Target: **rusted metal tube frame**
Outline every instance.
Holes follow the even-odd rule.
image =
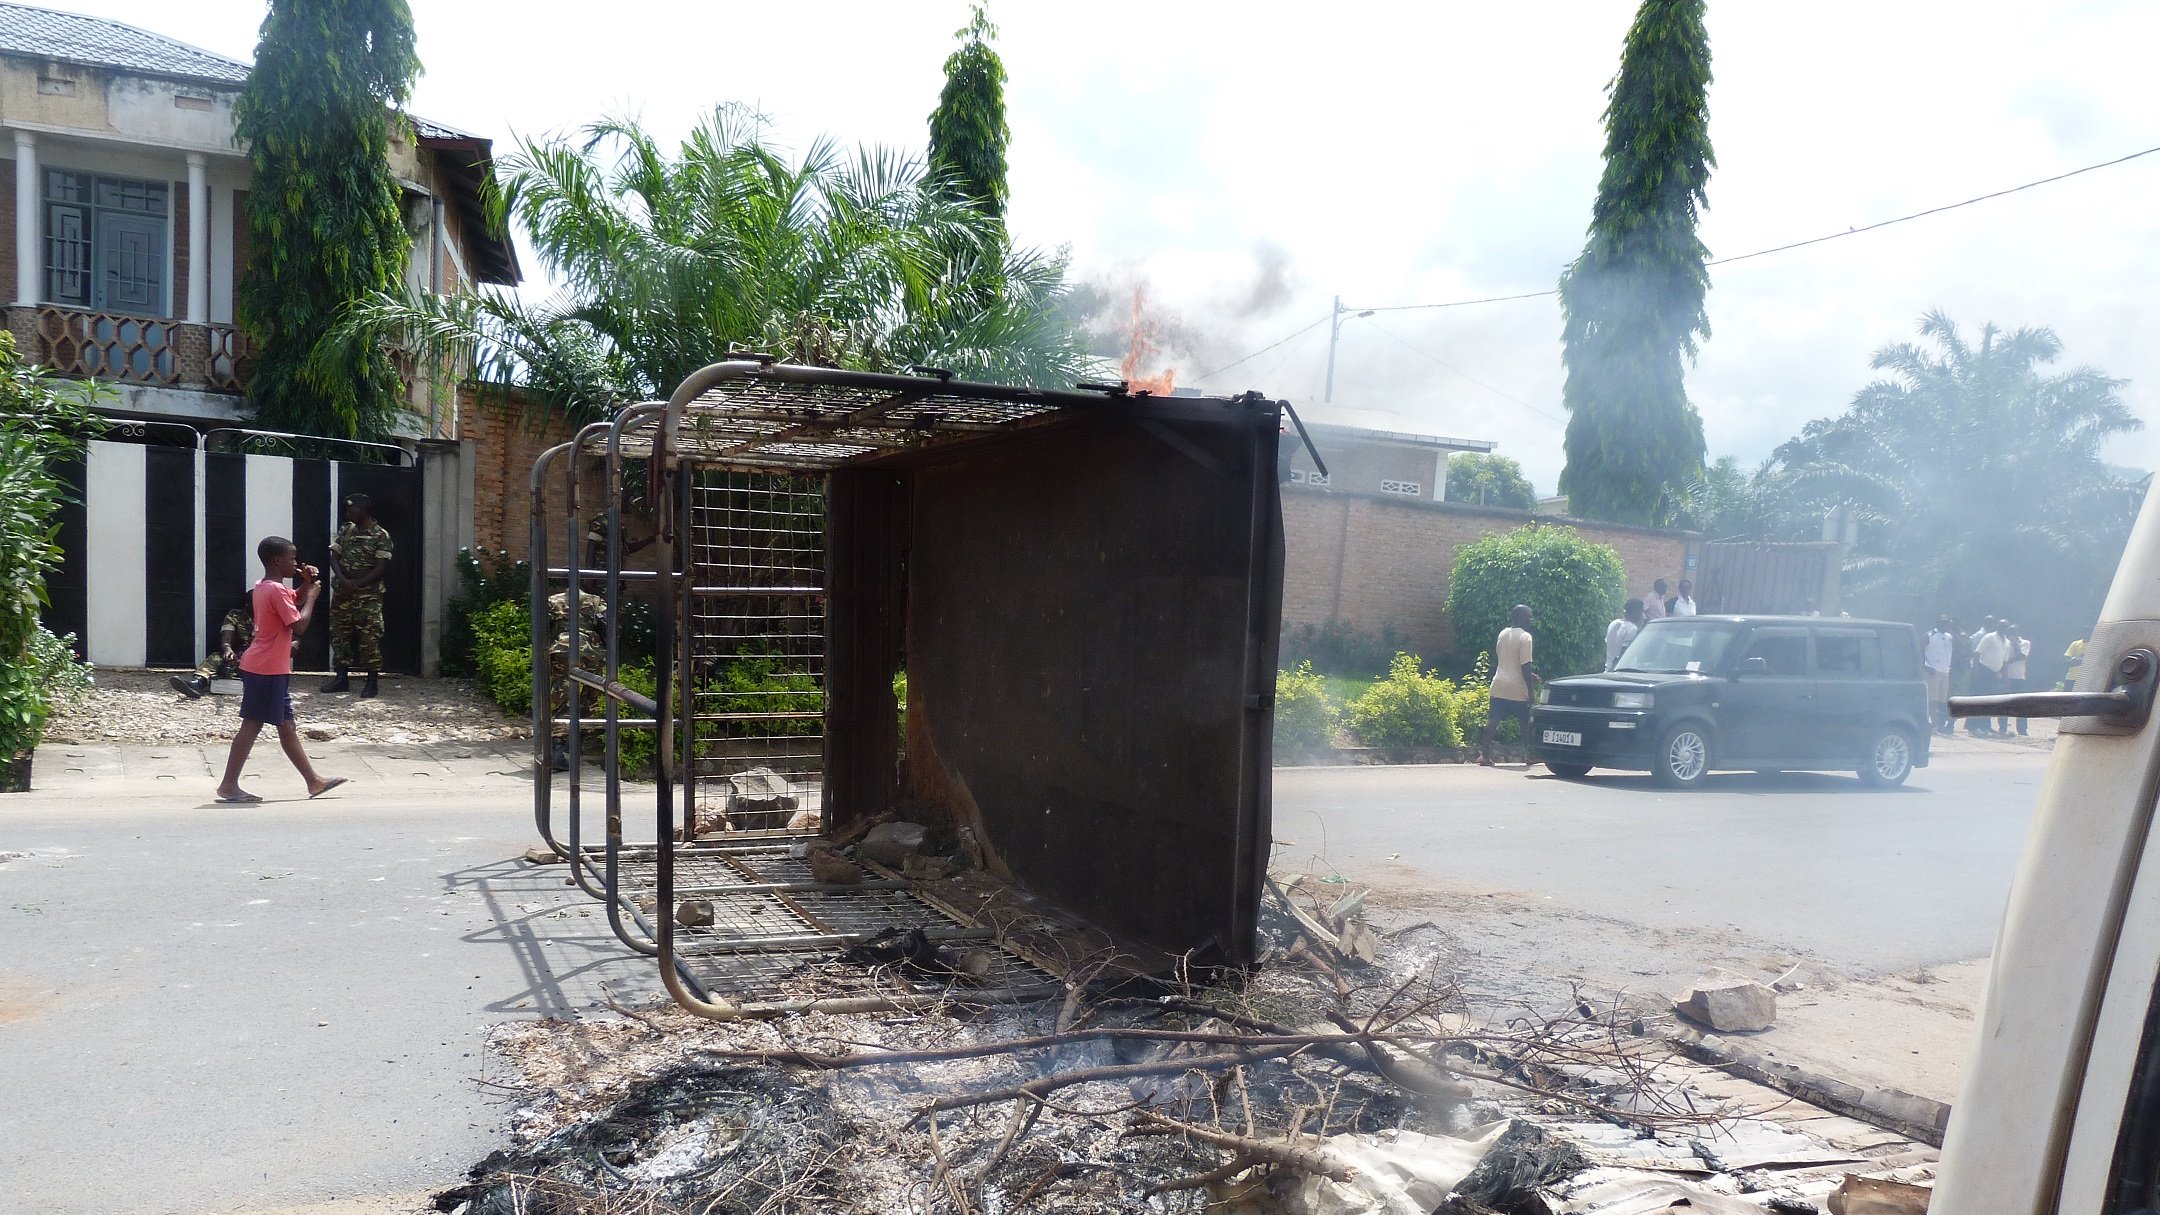
[[[582,786],[581,709],[578,686],[574,682],[565,688],[568,774],[568,841],[557,840],[552,828],[551,715],[553,682],[546,656],[550,643],[542,616],[551,573],[543,559],[531,560],[530,603],[532,658],[536,825],[544,842],[569,864],[572,883],[589,896],[609,904],[611,927],[632,949],[649,955],[655,951],[649,930],[637,936],[624,931],[605,873],[594,867],[592,853],[582,844]],[[577,489],[576,457],[580,447],[610,425],[601,421],[581,429],[570,441],[550,449],[536,459],[532,481],[533,501],[528,553],[544,555],[546,542],[544,489],[550,461],[565,458],[568,568],[566,574],[578,568]],[[583,630],[570,627],[565,662],[576,662]],[[571,621],[578,618],[578,579],[572,578],[565,598]],[[634,906],[627,908],[634,919],[639,918]]]

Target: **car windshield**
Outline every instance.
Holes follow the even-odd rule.
[[[1715,670],[1736,630],[1731,622],[1684,619],[1668,619],[1647,623],[1622,655],[1614,670],[1659,673],[1697,673]]]

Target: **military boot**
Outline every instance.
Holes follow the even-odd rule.
[[[346,668],[340,667],[336,669],[335,677],[322,685],[321,691],[325,693],[344,693],[350,691],[349,672]]]
[[[359,696],[364,699],[377,697],[379,693],[378,672],[370,671],[367,675],[363,689]]]

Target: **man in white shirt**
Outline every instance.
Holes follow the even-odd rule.
[[[1666,601],[1668,597],[1668,585],[1665,579],[1658,579],[1654,581],[1651,594],[1643,600],[1645,621],[1661,619],[1667,615]]]
[[[2005,647],[2000,690],[2006,694],[2024,691],[2027,685],[2028,663],[2031,646],[2030,640],[2022,637],[2014,623],[2004,621],[2000,627],[2000,635]],[[1996,731],[2007,737],[2009,732],[2009,718],[1996,718]],[[2028,735],[2028,719],[2018,717],[2016,733],[2022,736]]]
[[[1974,695],[1993,695],[2002,691],[2003,671],[2010,652],[2010,643],[1993,623],[1975,643],[1971,690]],[[1972,718],[1968,732],[1977,735],[1987,735],[1995,732],[1991,718]]]
[[[1933,727],[1939,733],[1947,735],[1953,732],[1952,720],[1949,716],[1947,702],[1949,696],[1950,676],[1956,646],[1950,618],[1945,615],[1939,617],[1934,628],[1928,635],[1924,645],[1923,666]]]
[[[1605,637],[1606,653],[1605,670],[1610,671],[1616,667],[1622,654],[1639,633],[1643,621],[1644,605],[1642,600],[1631,598],[1624,605],[1623,615],[1610,623]]]
[[[1488,719],[1481,733],[1478,749],[1480,766],[1492,766],[1491,743],[1497,722],[1511,716],[1519,722],[1527,743],[1534,685],[1541,680],[1533,665],[1533,639],[1528,627],[1533,623],[1532,609],[1519,603],[1512,609],[1510,626],[1499,633],[1494,650],[1494,668],[1490,688]]]
[[[1675,617],[1691,617],[1698,614],[1696,604],[1692,594],[1693,586],[1690,580],[1684,579],[1680,581],[1678,594],[1670,606],[1669,614]]]

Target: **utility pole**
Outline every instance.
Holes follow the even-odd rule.
[[[1322,404],[1331,403],[1337,349],[1343,320],[1347,317],[1358,318],[1372,316],[1375,310],[1370,309],[1353,312],[1344,308],[1338,294],[1333,301],[1333,308],[1330,316],[1331,330],[1325,385]]]
[[[1330,319],[1331,333],[1328,354],[1323,404],[1331,403],[1337,349],[1341,327],[1341,320],[1344,312],[1340,296],[1335,295]]]

